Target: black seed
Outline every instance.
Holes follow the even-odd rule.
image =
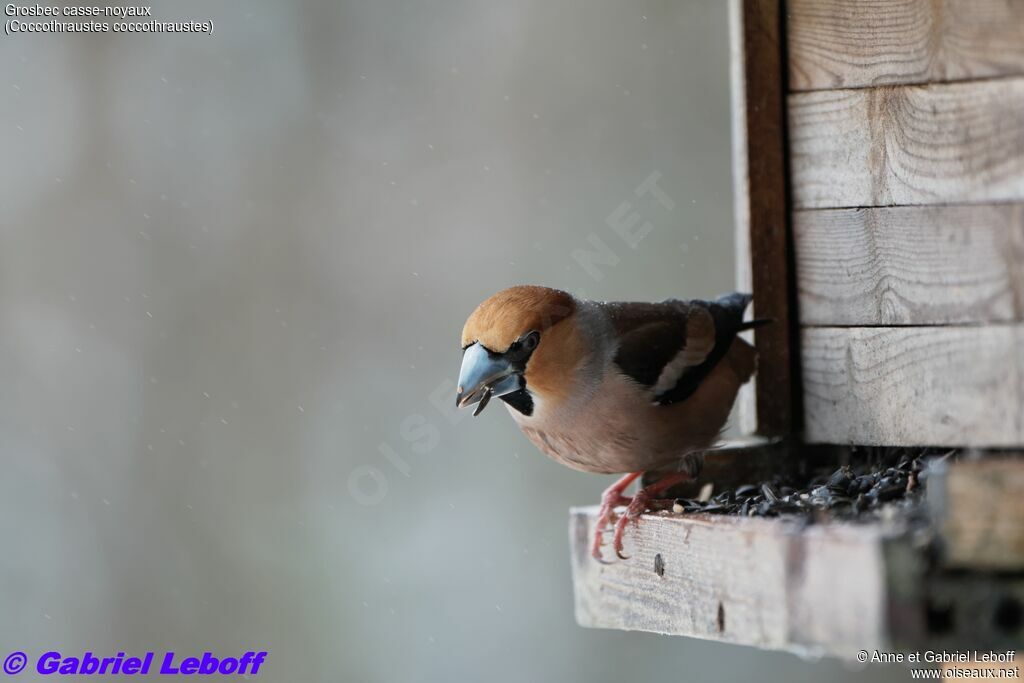
[[[852,506],[852,510],[854,514],[860,514],[867,506],[867,502],[864,495],[862,493],[854,500]]]
[[[750,484],[746,484],[741,486],[736,489],[735,494],[738,497],[747,497],[753,495],[758,491],[758,487],[754,485]]]
[[[713,498],[712,500],[720,504],[725,505],[731,505],[734,501],[734,492],[730,490],[726,490]]]
[[[768,517],[798,514],[805,523],[870,514],[883,502],[898,500],[905,497],[918,500],[924,487],[923,452],[916,455],[883,453],[883,449],[866,449],[872,464],[853,467],[845,465],[829,473],[809,472],[800,481],[777,476],[758,483],[747,483],[732,489],[720,489],[707,503],[689,499],[677,499],[673,508],[679,511]],[[915,485],[910,484],[917,472],[921,472]],[[794,488],[794,481],[803,482]]]
[[[845,492],[849,484],[853,478],[853,473],[847,465],[834,472],[829,479],[827,484],[828,488],[834,491],[840,491]]]
[[[893,500],[894,499],[902,496],[905,491],[905,486],[895,485],[890,485],[887,487],[878,489],[877,496],[878,500],[883,501]]]

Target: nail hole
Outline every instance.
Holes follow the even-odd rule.
[[[719,633],[723,633],[725,629],[725,613],[723,604],[719,601],[717,612],[717,626]]]
[[[1019,601],[1012,597],[1006,596],[999,600],[994,613],[994,622],[997,629],[1002,632],[1007,633],[1013,633],[1020,629],[1024,620],[1024,609]]]
[[[659,577],[663,577],[665,569],[663,559],[660,553],[657,553],[654,558],[654,571]]]

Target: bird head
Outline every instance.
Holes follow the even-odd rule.
[[[503,397],[526,389],[531,377],[544,363],[545,356],[551,356],[555,344],[544,343],[575,310],[575,299],[566,292],[539,286],[516,286],[497,293],[479,305],[469,317],[462,332],[463,357],[456,400],[459,408],[479,404],[473,415],[479,414],[492,397]]]

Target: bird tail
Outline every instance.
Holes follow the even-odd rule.
[[[748,321],[742,321],[745,310],[753,299],[753,295],[749,293],[733,292],[718,297],[713,303],[728,311],[731,324],[729,326],[736,333],[756,328],[774,322],[774,318],[759,318]]]
[[[738,327],[736,331],[743,331],[758,328],[775,322],[775,318],[760,318],[742,322]]]

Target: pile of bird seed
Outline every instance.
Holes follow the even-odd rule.
[[[747,484],[700,499],[676,498],[672,510],[677,513],[699,512],[728,515],[770,517],[787,514],[802,515],[813,518],[855,518],[867,515],[875,516],[887,502],[909,507],[921,498],[927,477],[927,461],[941,454],[922,451],[913,454],[905,451],[895,456],[884,457],[875,461],[854,466],[845,465],[832,472],[819,474],[803,484],[797,483],[791,478],[779,477],[756,484]],[[940,455],[949,458],[951,452]]]

